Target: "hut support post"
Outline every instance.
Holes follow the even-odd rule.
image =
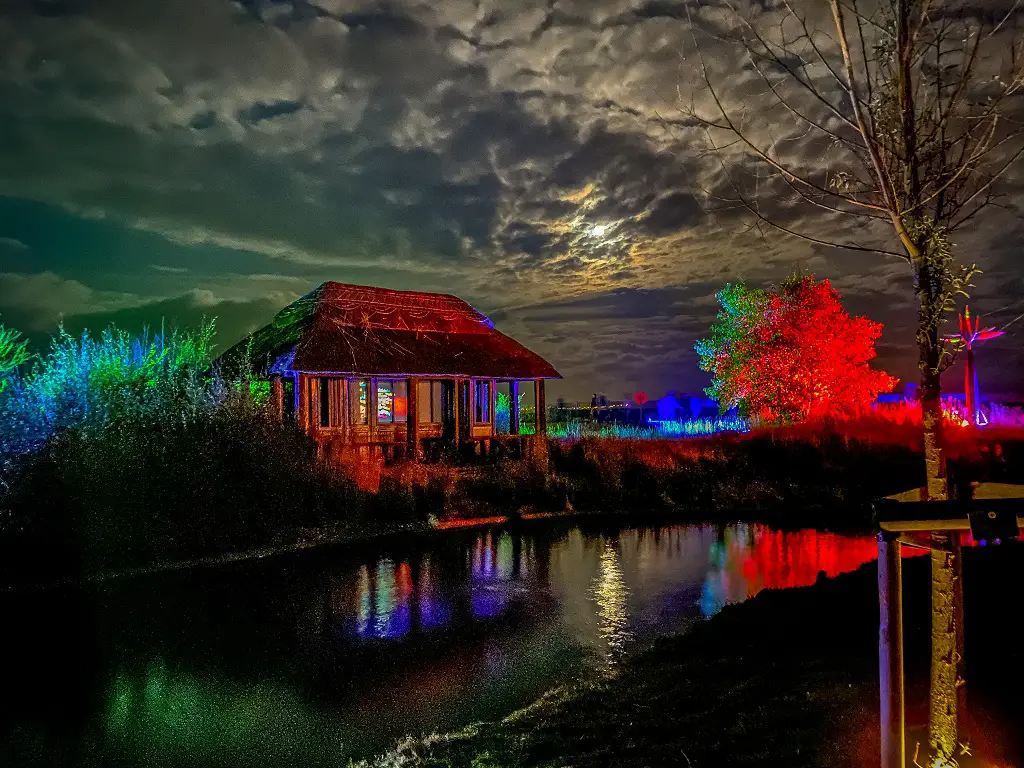
[[[367,410],[367,422],[369,450],[371,459],[376,457],[377,453],[377,449],[375,444],[376,438],[377,414],[377,403],[376,382],[376,378],[369,378],[367,382],[366,404]]]
[[[351,380],[347,379],[342,379],[340,383],[341,391],[341,421],[344,432],[344,443],[353,443],[353,427],[355,420],[352,416],[351,411]]]
[[[452,417],[453,421],[453,438],[452,442],[455,447],[456,455],[462,442],[462,437],[463,421],[466,415],[462,413],[463,387],[463,381],[460,379],[455,379],[453,385]]]
[[[509,385],[510,408],[509,423],[509,430],[511,435],[519,435],[520,431],[519,389],[519,381],[511,381]]]
[[[959,532],[952,532],[951,538],[954,573],[954,608],[956,671],[958,732],[962,741],[967,735],[967,690],[966,686],[964,616],[962,543]]]
[[[309,419],[309,379],[306,375],[299,373],[296,377],[296,392],[297,420],[300,428],[307,432],[311,432],[311,425]]]
[[[419,458],[418,448],[419,444],[418,428],[419,424],[418,412],[419,408],[418,398],[419,384],[419,379],[411,377],[408,381],[407,433],[407,454],[410,459],[415,460]]]
[[[535,432],[531,439],[532,443],[532,459],[536,467],[547,473],[548,468],[548,446],[546,434],[547,416],[545,390],[545,383],[543,379],[534,379],[535,403]]]
[[[536,379],[534,383],[535,391],[535,423],[537,436],[542,436],[546,435],[547,417],[545,389],[545,381],[542,379]]]
[[[905,768],[904,681],[902,609],[902,584],[901,543],[894,537],[884,532],[878,535],[878,581],[880,620],[879,631],[880,714],[881,736],[881,768]]]
[[[283,422],[284,406],[284,390],[281,375],[276,374],[271,377],[271,405],[275,420],[279,422]]]

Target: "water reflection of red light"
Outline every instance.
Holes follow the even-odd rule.
[[[744,564],[744,572],[751,572],[750,585],[754,592],[766,588],[788,588],[812,585],[822,571],[829,578],[853,570],[877,558],[877,543],[873,537],[838,537],[833,534],[814,531],[784,532],[758,527],[754,535],[754,544],[749,553],[750,569]]]
[[[854,570],[877,559],[877,542],[873,536],[846,536],[811,530],[785,532],[758,525],[738,526],[724,531],[720,540],[712,546],[711,557],[712,569],[708,572],[702,597],[702,608],[705,615],[713,614],[726,604],[741,601],[755,595],[762,590],[802,587],[812,585],[821,573],[830,578]],[[922,550],[904,548],[905,557],[925,554]]]
[[[402,562],[398,567],[396,573],[396,597],[399,601],[406,602],[413,592],[413,588],[410,565],[406,562]]]

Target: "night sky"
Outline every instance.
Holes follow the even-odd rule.
[[[548,358],[565,376],[552,395],[589,399],[591,393],[697,391],[707,384],[692,347],[715,315],[714,293],[729,279],[766,287],[798,267],[832,279],[850,309],[886,323],[879,364],[901,378],[915,378],[914,308],[908,268],[897,259],[824,249],[777,234],[759,235],[737,214],[708,207],[704,191],[718,183],[698,129],[680,116],[679,103],[699,85],[684,3],[665,0],[470,0],[377,2],[373,0],[0,0],[0,320],[40,340],[63,318],[70,329],[169,323],[188,325],[217,316],[222,347],[267,321],[278,308],[326,280],[456,293],[492,317],[498,326]],[[980,265],[971,307],[1001,325],[1024,313],[1020,171],[1001,203],[956,240],[959,255]],[[984,391],[1019,394],[1024,387],[1023,320],[978,353]],[[761,85],[732,48],[707,40],[705,51],[730,103],[749,105],[748,125],[771,131],[772,115],[756,111]],[[810,209],[793,207],[781,212],[808,231],[872,238],[864,223],[818,219]],[[823,147],[793,141],[791,153],[812,164]],[[703,2],[701,24],[721,23],[714,2]],[[946,387],[961,390],[957,371]]]

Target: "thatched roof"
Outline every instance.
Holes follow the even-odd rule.
[[[281,310],[270,324],[260,329],[227,352],[221,359],[230,364],[248,349],[255,368],[268,372],[300,372],[363,375],[431,375],[508,379],[561,378],[549,363],[511,338],[497,331],[489,319],[459,298],[450,295],[393,290],[328,282]]]

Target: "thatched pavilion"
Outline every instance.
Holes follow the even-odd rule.
[[[494,328],[493,322],[459,298],[450,295],[393,290],[328,282],[281,310],[269,325],[254,332],[225,355],[227,361],[247,351],[256,370],[271,378],[274,402],[283,418],[292,418],[324,448],[356,446],[391,455],[422,456],[425,448],[451,447],[483,453],[490,452],[492,441],[505,441],[496,431],[496,396],[498,382],[508,382],[510,395],[509,436],[520,435],[519,383],[530,382],[535,391],[536,434],[543,434],[546,424],[545,380],[561,377],[544,359]]]

